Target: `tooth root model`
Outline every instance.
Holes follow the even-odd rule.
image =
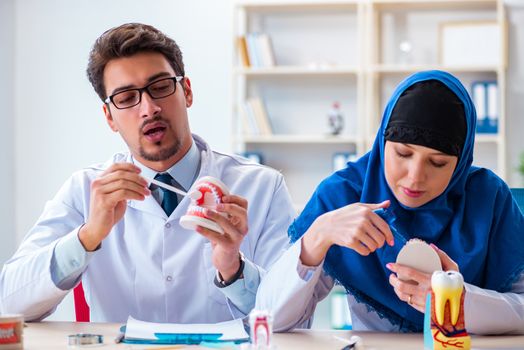
[[[462,349],[469,350],[471,347],[471,340],[466,330],[464,318],[464,304],[465,290],[463,286],[464,282],[461,273],[454,271],[437,271],[432,274],[431,282],[432,292],[427,295],[424,325],[424,346],[426,350],[443,350]]]
[[[215,222],[207,218],[204,213],[204,209],[216,210],[217,204],[222,203],[222,197],[229,194],[227,187],[220,180],[206,175],[198,180],[190,191],[192,200],[185,215],[180,218],[180,225],[185,228],[191,230],[195,230],[197,226],[201,226],[222,234],[224,233],[223,229]],[[219,213],[225,217],[227,216],[223,213]]]

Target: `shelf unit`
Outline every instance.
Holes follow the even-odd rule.
[[[286,0],[282,1],[237,1],[235,5],[235,45],[233,77],[234,114],[233,127],[233,149],[237,152],[262,152],[266,164],[283,172],[298,211],[302,208],[318,183],[333,171],[333,154],[346,151],[362,154],[366,148],[364,97],[365,86],[364,55],[363,43],[364,37],[364,3],[359,0],[330,0],[326,1]],[[245,67],[241,65],[236,45],[237,37],[254,32],[268,33],[272,41],[276,63],[274,67]],[[241,107],[244,101],[251,97],[260,97],[265,104],[274,132],[270,135],[244,135],[241,128]],[[327,113],[333,102],[340,102],[344,118],[345,127],[340,135],[329,135]]]
[[[476,134],[475,163],[493,169],[502,179],[506,177],[505,97],[507,49],[506,16],[502,0],[256,0],[236,0],[234,8],[233,124],[233,149],[237,152],[258,152],[263,154],[266,164],[284,172],[292,197],[300,210],[320,181],[332,172],[332,156],[338,152],[355,152],[359,157],[368,150],[374,140],[385,105],[394,88],[404,77],[417,71],[437,69],[448,71],[458,76],[469,90],[472,80],[497,80],[499,91],[498,134]],[[438,23],[449,21],[464,21],[477,19],[496,21],[502,29],[500,33],[501,48],[499,64],[484,66],[443,66],[438,61]],[[238,37],[253,32],[267,33],[272,41],[276,64],[272,67],[242,67],[236,42]],[[270,135],[249,135],[243,133],[241,105],[250,97],[260,97],[264,103],[274,132]],[[340,135],[334,136],[328,134],[327,113],[333,101],[339,101],[345,120],[345,127]],[[398,45],[400,40],[409,40],[413,48],[410,55],[399,56]]]
[[[278,67],[266,68],[235,68],[235,74],[249,77],[280,76],[326,76],[328,77],[334,75],[358,75],[358,68],[348,66],[346,67],[338,66],[340,67],[320,68],[312,68],[296,66],[276,66]]]
[[[498,134],[483,134],[477,133],[474,160],[475,164],[493,169],[504,180],[507,175],[505,118],[506,108],[507,31],[505,8],[501,0],[371,0],[366,8],[366,24],[371,44],[367,60],[369,64],[368,81],[366,94],[367,118],[369,128],[368,139],[368,146],[370,146],[381,118],[387,100],[398,82],[411,73],[424,70],[442,70],[450,72],[458,77],[471,94],[471,85],[474,81],[483,80],[497,81],[499,93],[498,98]],[[487,20],[496,22],[500,29],[499,36],[501,47],[498,64],[480,66],[444,65],[439,62],[439,27],[443,22],[470,21],[480,21]],[[401,42],[412,43],[413,51],[406,55],[399,49]]]

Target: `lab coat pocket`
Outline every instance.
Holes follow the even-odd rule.
[[[212,263],[212,246],[210,242],[206,242],[204,245],[203,254],[203,260],[205,265],[204,267],[206,271],[208,293],[208,297],[214,301],[220,304],[227,304],[227,299],[225,296],[214,283],[214,279],[216,274],[216,269]]]

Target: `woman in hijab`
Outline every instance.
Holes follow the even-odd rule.
[[[490,170],[472,166],[476,116],[473,104],[463,85],[452,75],[439,71],[415,73],[399,84],[386,107],[378,134],[370,152],[322,181],[300,215],[289,228],[288,233],[293,244],[273,266],[259,288],[256,308],[273,310],[275,331],[284,331],[307,323],[314,311],[316,304],[327,295],[335,283],[343,285],[347,291],[353,329],[389,332],[422,332],[426,295],[430,289],[431,275],[394,262],[406,239],[417,238],[428,242],[438,254],[444,270],[457,270],[464,276],[466,294],[464,306],[466,328],[470,333],[483,334],[524,333],[524,218],[507,185]],[[396,276],[401,273],[418,283],[405,283]]]

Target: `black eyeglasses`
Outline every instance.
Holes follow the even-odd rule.
[[[142,88],[131,89],[118,92],[108,97],[104,102],[108,104],[112,102],[117,109],[124,109],[133,107],[140,104],[143,91],[148,93],[151,98],[158,99],[166,97],[175,93],[176,89],[176,84],[184,78],[183,76],[176,76],[174,77],[166,78],[155,81]]]

